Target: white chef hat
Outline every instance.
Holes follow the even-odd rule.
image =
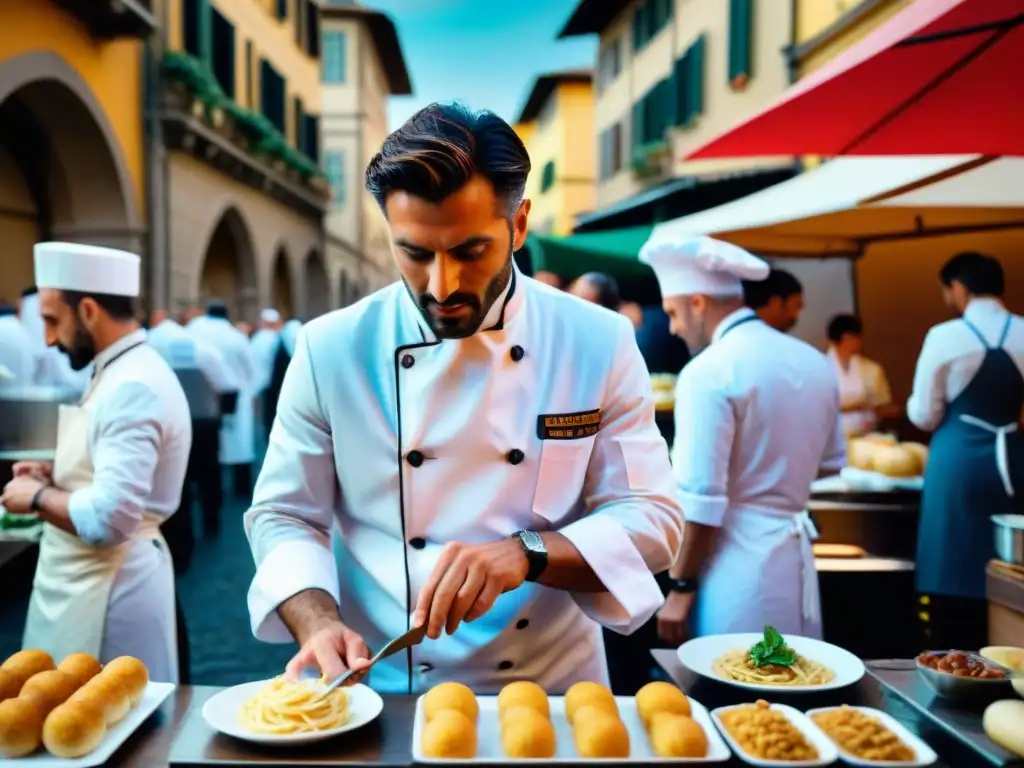
[[[56,289],[76,292],[138,297],[140,292],[140,257],[133,253],[95,246],[57,242],[45,242],[34,245],[35,282],[39,289]]]
[[[640,261],[651,266],[655,273],[663,297],[699,294],[718,297],[738,297],[743,295],[742,280],[761,281],[771,272],[768,263],[735,245],[703,236],[688,236],[680,238],[659,237],[655,235],[644,244],[639,255]]]
[[[272,308],[266,308],[261,311],[260,317],[262,322],[267,323],[276,323],[281,321],[281,317],[278,311]]]

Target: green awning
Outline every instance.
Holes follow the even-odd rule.
[[[619,280],[633,278],[647,278],[652,276],[652,270],[638,260],[639,251],[651,234],[653,226],[642,226],[621,229],[578,234],[562,237],[528,235],[526,242],[534,272],[551,271],[566,280],[571,280],[587,272],[596,271],[605,273]]]

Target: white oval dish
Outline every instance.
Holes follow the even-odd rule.
[[[839,752],[835,745],[806,715],[787,705],[771,704],[770,709],[781,713],[802,733],[806,740],[816,748],[820,757],[813,761],[768,760],[755,757],[744,751],[721,722],[721,714],[741,707],[754,706],[753,702],[745,704],[735,705],[717,708],[711,712],[713,721],[735,755],[749,764],[771,768],[791,767],[802,768],[814,768],[832,764],[839,758]]]
[[[278,734],[259,734],[248,731],[238,721],[238,713],[243,704],[271,682],[267,680],[238,685],[219,692],[206,701],[201,713],[209,726],[220,733],[249,742],[273,745],[293,745],[321,741],[358,728],[377,718],[383,710],[383,701],[377,693],[365,685],[359,684],[345,688],[349,698],[349,721],[338,728],[310,733]]]
[[[797,636],[785,636],[786,645],[796,651],[798,655],[824,665],[833,671],[835,676],[832,681],[821,685],[807,686],[789,686],[756,684],[737,681],[717,676],[713,670],[713,664],[724,654],[732,650],[748,649],[764,638],[761,633],[739,633],[723,635],[713,635],[692,639],[678,648],[677,655],[681,664],[697,674],[722,683],[759,692],[774,692],[782,694],[801,692],[818,692],[846,687],[859,681],[865,673],[865,666],[859,658],[842,648],[819,640]]]
[[[916,754],[916,759],[912,761],[873,761],[858,757],[847,752],[837,743],[833,741],[843,761],[851,765],[866,768],[877,766],[885,766],[885,768],[913,768],[917,766],[927,766],[936,762],[938,757],[932,748],[895,719],[883,711],[867,707],[849,706],[850,709],[854,709],[875,718]],[[806,715],[809,719],[818,714],[841,708],[839,707],[826,707],[808,711]],[[812,724],[828,738],[828,733],[818,726],[811,720]]]

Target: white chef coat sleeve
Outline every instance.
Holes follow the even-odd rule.
[[[907,403],[907,417],[914,425],[923,430],[934,430],[941,422],[944,417],[947,397],[948,363],[946,359],[941,338],[941,328],[932,328],[926,336],[916,366],[912,393]]]
[[[202,343],[194,342],[195,346],[197,365],[214,390],[219,394],[237,391],[239,386],[230,368],[224,360],[222,355],[215,347]]]
[[[617,632],[628,634],[641,627],[658,609],[665,600],[653,575],[670,567],[679,549],[682,532],[681,512],[674,496],[667,447],[654,421],[654,403],[649,374],[636,343],[632,325],[624,318],[619,318],[617,347],[603,402],[601,426],[594,443],[582,494],[588,514],[559,531],[574,545],[608,591],[599,593],[573,593],[574,600],[592,619]]]
[[[892,401],[891,389],[883,367],[876,362],[870,361],[866,378],[866,384],[868,391],[871,406],[876,408],[890,405]]]
[[[276,416],[269,439],[269,447],[255,487],[252,506],[245,516],[244,527],[258,568],[247,595],[252,631],[257,638],[269,642],[291,642],[293,638],[276,611],[279,605],[297,593],[310,589],[321,589],[339,601],[339,580],[329,538],[335,511],[339,504],[339,493],[330,423],[323,411],[306,335],[303,330],[283,381]]]
[[[88,544],[102,546],[121,544],[131,539],[138,531],[153,487],[154,474],[158,463],[163,430],[164,410],[159,394],[141,381],[129,381],[116,388],[95,407],[91,414],[89,437],[93,474],[92,483],[71,493],[67,503],[71,521],[79,537]]]

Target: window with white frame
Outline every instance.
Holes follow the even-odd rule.
[[[346,37],[344,32],[338,31],[326,31],[323,37],[323,47],[321,52],[322,72],[322,82],[327,83],[344,83],[346,72]]]
[[[345,204],[345,189],[344,156],[340,150],[330,149],[324,152],[323,161],[323,169],[332,189],[332,206],[339,207]]]

